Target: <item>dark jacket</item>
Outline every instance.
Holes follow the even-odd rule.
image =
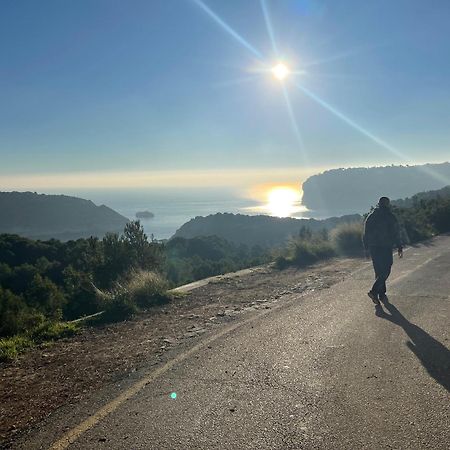
[[[364,233],[363,240],[364,246],[367,250],[371,246],[388,247],[393,248],[395,245],[398,249],[402,247],[400,236],[399,224],[396,217],[389,208],[384,208],[377,206],[366,218],[364,226]]]

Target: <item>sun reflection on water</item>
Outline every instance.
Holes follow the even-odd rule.
[[[279,186],[272,186],[264,192],[264,199],[261,205],[247,208],[249,211],[281,218],[299,216],[308,209],[301,204],[301,190],[288,186]]]

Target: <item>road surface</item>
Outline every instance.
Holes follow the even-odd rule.
[[[374,276],[367,262],[349,278],[329,289],[304,296],[289,293],[278,308],[250,316],[225,327],[213,336],[205,336],[195,347],[152,372],[138,376],[93,405],[64,410],[54,416],[38,431],[29,435],[19,448],[88,449],[316,449],[449,449],[450,436],[450,236],[443,236],[426,245],[408,249],[402,261],[395,258],[394,269],[388,284],[390,303],[376,310],[366,294]]]

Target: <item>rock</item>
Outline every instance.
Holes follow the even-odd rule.
[[[200,318],[200,315],[194,314],[190,314],[188,317],[188,319],[191,319]]]
[[[194,331],[198,334],[201,334],[207,331],[207,330],[203,328],[199,328]]]
[[[198,336],[199,335],[195,332],[190,332],[186,333],[182,336],[185,338],[190,338]]]

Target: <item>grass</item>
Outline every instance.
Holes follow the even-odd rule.
[[[335,250],[329,241],[322,239],[313,239],[309,240],[300,238],[295,238],[290,240],[284,255],[279,255],[275,260],[275,267],[282,269],[292,265],[299,267],[306,267],[318,261],[330,258],[336,255]]]
[[[76,334],[79,330],[79,325],[74,323],[66,322],[46,322],[41,326],[31,331],[29,335],[33,342],[37,343],[37,344],[45,342],[54,341],[61,339],[70,337]]]
[[[53,322],[46,322],[24,334],[17,335],[10,337],[0,339],[0,362],[10,361],[16,359],[18,355],[27,349],[40,344],[49,343],[72,336],[78,332],[79,326],[73,323]]]
[[[331,240],[335,249],[338,254],[346,256],[357,256],[355,257],[363,256],[363,246],[362,242],[363,232],[363,224],[358,222],[353,223],[345,223],[338,226],[331,231]]]
[[[34,343],[31,339],[25,336],[12,336],[14,337],[4,338],[0,339],[0,362],[10,361],[15,359],[22,352],[28,348],[33,347]]]
[[[281,270],[290,266],[305,267],[320,261],[339,255],[355,257],[360,257],[364,254],[362,241],[363,227],[362,223],[351,223],[340,225],[331,231],[330,239],[319,234],[308,237],[296,237],[291,239],[286,247],[275,259],[275,267]]]
[[[146,310],[154,306],[164,304],[170,301],[174,296],[168,291],[169,285],[167,281],[157,273],[148,271],[134,271],[121,283],[117,283],[115,287],[111,292],[102,294],[104,313],[96,319],[96,323],[101,323],[116,322],[129,319],[135,314],[140,311]]]

